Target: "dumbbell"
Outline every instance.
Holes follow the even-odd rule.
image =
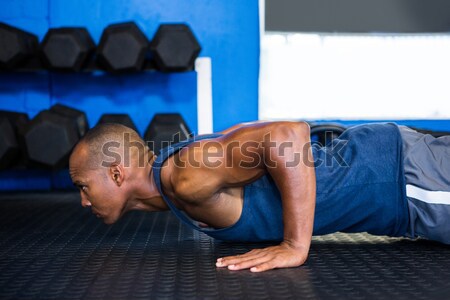
[[[124,23],[119,23],[110,25],[104,29],[100,41],[97,51],[97,61],[100,67],[110,72],[117,73],[130,72],[134,72],[142,70],[147,53],[149,43],[147,38],[137,25],[133,22],[128,22]]]
[[[325,146],[334,139],[340,136],[346,129],[347,128],[338,124],[333,124],[329,123],[327,124],[310,124],[310,130],[311,140],[313,144],[317,143],[322,146]]]
[[[58,104],[56,104],[51,107],[50,111],[63,116],[67,117],[71,119],[73,125],[77,131],[78,135],[79,138],[83,137],[89,129],[89,124],[85,113],[79,110],[64,105]]]
[[[38,39],[35,35],[4,23],[0,23],[0,69],[12,70],[20,67],[27,63],[37,52],[38,44]]]
[[[51,28],[46,34],[40,46],[40,55],[45,67],[52,70],[63,71],[74,71],[79,72],[86,66],[95,50],[95,44],[87,29],[79,27],[63,27],[61,28]]]
[[[130,128],[136,131],[137,131],[137,129],[134,123],[128,114],[103,114],[99,120],[97,124],[112,123],[116,123],[121,124]]]
[[[33,165],[54,169],[62,168],[67,166],[70,153],[75,144],[88,129],[88,123],[84,112],[65,106],[59,104],[54,106],[49,110],[42,111],[31,120],[21,133],[21,138],[29,160]]]
[[[0,111],[0,169],[5,169],[15,164],[19,159],[23,157],[23,153],[21,149],[19,144],[18,137],[20,130],[28,123],[29,119],[27,114],[7,111]]]
[[[148,39],[135,23],[131,22],[109,25],[103,32],[97,52],[97,59],[99,66],[108,71],[116,73],[131,72],[154,68],[153,62],[146,60],[149,56],[153,56],[157,69],[164,72],[185,71],[189,71],[194,69],[195,60],[200,52],[201,48],[191,29],[186,24],[166,24],[160,25],[154,37],[153,41],[149,44]]]
[[[155,115],[148,126],[145,132],[144,136],[144,140],[152,152],[159,153],[161,149],[175,143],[188,139],[192,136],[189,128],[187,124],[181,115],[177,113],[173,113],[167,114],[160,113]]]
[[[159,27],[150,45],[151,50],[158,69],[164,72],[169,72],[190,71],[194,69],[195,61],[201,50],[200,46],[190,27],[185,24],[162,24]]]

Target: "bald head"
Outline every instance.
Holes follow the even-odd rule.
[[[85,136],[81,139],[74,149],[70,158],[71,164],[75,162],[83,162],[83,165],[89,169],[97,169],[103,167],[108,167],[114,164],[122,164],[125,166],[144,166],[149,150],[145,143],[141,138],[137,132],[130,128],[120,124],[109,123],[100,124],[89,130]]]

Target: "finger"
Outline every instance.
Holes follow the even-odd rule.
[[[223,260],[226,259],[231,259],[240,257],[252,254],[255,254],[260,252],[265,249],[254,249],[250,251],[243,254],[236,255],[232,256],[222,257],[217,259],[217,261]]]
[[[239,270],[251,268],[262,264],[267,262],[271,260],[271,258],[265,255],[263,256],[251,259],[248,260],[240,263],[230,265],[227,267],[231,270]]]
[[[245,261],[259,257],[262,255],[265,255],[265,253],[258,252],[254,253],[247,253],[242,255],[219,258],[216,263],[216,266],[221,267],[225,267],[233,264],[237,264]]]
[[[250,255],[254,255],[260,253],[262,249],[254,249],[250,251],[243,254],[231,256],[223,257],[217,259],[217,262],[221,261],[225,261],[235,259],[239,259],[245,257],[243,258],[250,256]]]
[[[265,262],[261,264],[255,266],[251,268],[250,269],[251,272],[261,272],[276,268],[277,267],[273,260],[270,261],[266,262]]]
[[[255,258],[259,256],[257,255],[254,255],[250,256],[244,256],[236,257],[230,258],[232,257],[227,257],[217,261],[216,264],[216,266],[221,267],[225,267],[231,265],[238,264],[248,260],[254,259]]]
[[[251,272],[261,272],[266,271],[272,269],[278,268],[293,267],[297,267],[303,264],[306,260],[306,258],[299,260],[298,259],[292,260],[287,260],[282,258],[278,256],[272,256],[270,260],[255,266],[251,268],[250,269]]]

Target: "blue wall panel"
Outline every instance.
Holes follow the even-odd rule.
[[[40,110],[48,108],[50,104],[49,81],[49,75],[45,73],[17,73],[1,74],[0,72],[0,109],[5,110],[11,110],[25,112],[31,117],[37,114]]]
[[[59,76],[51,75],[51,103],[61,103],[71,106],[75,106],[86,112],[91,126],[95,125],[102,113],[126,113],[130,115],[137,126],[139,132],[143,134],[152,117],[155,113],[174,112],[180,112],[185,118],[191,130],[196,131],[197,124],[196,81],[197,77],[195,72],[172,74],[161,74],[153,72],[119,76],[106,75],[101,73],[83,76],[70,74]],[[67,88],[70,81],[71,88]]]

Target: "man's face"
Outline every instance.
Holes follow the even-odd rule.
[[[103,220],[107,224],[111,224],[117,221],[125,212],[126,197],[123,190],[117,185],[113,175],[109,172],[110,168],[101,168],[94,170],[87,168],[84,163],[87,159],[83,159],[83,151],[78,151],[72,155],[70,162],[70,173],[73,183],[80,191],[82,207],[91,207],[92,213]]]

